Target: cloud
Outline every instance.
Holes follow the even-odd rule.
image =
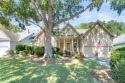
[[[106,13],[98,13],[98,18],[100,21],[104,21],[109,22],[107,21],[113,20],[113,18],[110,14]]]

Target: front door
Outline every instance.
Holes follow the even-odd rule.
[[[60,43],[60,47],[61,51],[63,51],[64,45],[64,43]]]

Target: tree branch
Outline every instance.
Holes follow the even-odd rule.
[[[92,3],[91,3],[84,9],[83,9],[75,14],[69,17],[70,18],[65,18],[57,22],[53,25],[53,28],[58,25],[64,22],[72,19],[77,16],[91,7],[94,3],[93,1]]]
[[[63,9],[61,10],[68,10],[74,7],[76,4],[75,4],[71,6]],[[54,12],[53,18],[55,18],[55,17],[60,11],[59,9],[55,14]]]
[[[43,6],[41,6],[40,9],[43,17],[46,22],[47,20],[45,13],[43,9]],[[37,0],[37,4],[41,5],[39,4],[40,2],[40,0]]]
[[[39,18],[40,16],[42,20],[45,21],[43,17],[38,10],[35,4],[34,0],[32,0],[32,3],[34,7],[34,9],[39,16]]]

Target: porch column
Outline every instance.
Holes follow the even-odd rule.
[[[64,40],[64,46],[63,51],[65,51],[65,37]]]
[[[58,40],[58,46],[60,49],[60,37]]]
[[[72,50],[74,53],[73,42],[74,42],[72,38]]]
[[[77,41],[77,52],[79,52],[78,42],[78,38]]]

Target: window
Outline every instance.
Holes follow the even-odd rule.
[[[70,43],[68,43],[66,44],[67,48],[65,49],[70,50]]]

